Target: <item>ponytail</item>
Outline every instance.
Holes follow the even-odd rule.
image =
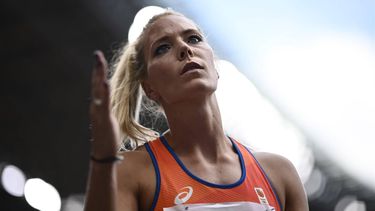
[[[136,50],[134,44],[129,44],[124,47],[113,68],[113,75],[110,80],[111,92],[111,101],[112,111],[115,116],[116,117],[123,135],[122,137],[126,146],[133,149],[141,145],[145,142],[157,137],[156,132],[143,126],[138,122],[142,99],[144,94],[140,84],[141,79],[145,77],[146,72],[139,69],[144,69],[138,65]]]

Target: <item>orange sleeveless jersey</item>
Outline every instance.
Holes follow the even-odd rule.
[[[151,142],[146,143],[145,146],[152,160],[155,170],[157,182],[156,183],[156,189],[151,210],[163,211],[188,210],[209,210],[220,211],[225,210],[229,211],[234,210],[239,211],[243,210],[252,211],[269,210],[280,211],[282,210],[280,202],[271,184],[262,168],[250,151],[245,146],[231,139],[235,152],[239,155],[242,172],[241,178],[235,183],[226,185],[214,184],[201,179],[194,175],[187,169],[168,144],[165,138],[163,136]]]

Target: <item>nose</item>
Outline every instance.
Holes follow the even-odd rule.
[[[191,48],[187,43],[183,42],[181,42],[179,49],[177,53],[178,60],[180,60],[181,61],[187,59],[185,58],[190,58],[194,56],[193,52]]]

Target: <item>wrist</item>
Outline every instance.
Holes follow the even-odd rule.
[[[90,156],[90,161],[94,163],[103,164],[113,164],[123,160],[123,156],[121,155],[113,155],[102,157],[97,157],[92,154]]]

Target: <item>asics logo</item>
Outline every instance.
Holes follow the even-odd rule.
[[[180,193],[175,197],[175,202],[173,203],[177,204],[175,205],[182,204],[188,201],[192,195],[193,191],[193,188],[191,186],[187,186],[185,187],[184,187],[180,189]]]

